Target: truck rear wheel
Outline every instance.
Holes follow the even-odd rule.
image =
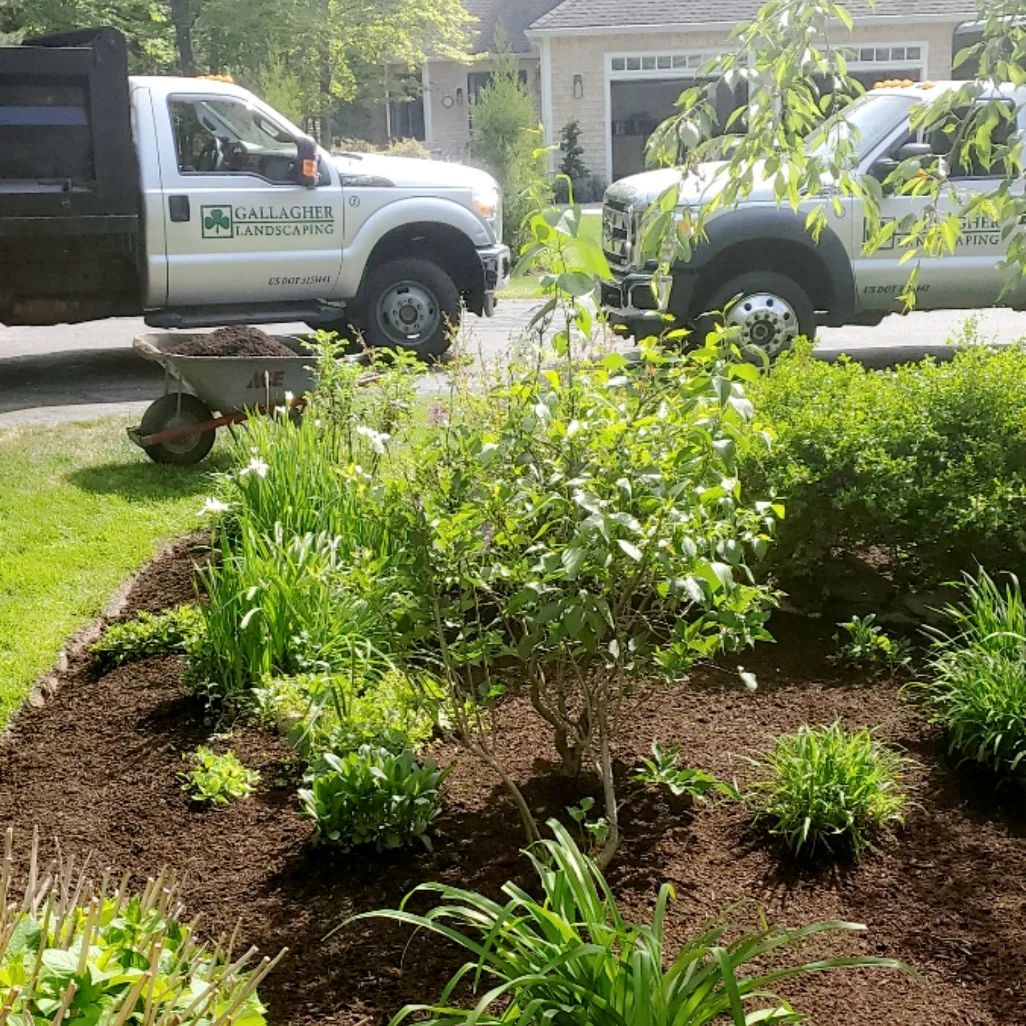
[[[362,333],[365,341],[369,346],[406,349],[424,358],[438,358],[447,351],[460,320],[460,294],[449,275],[438,265],[426,259],[404,258],[385,263],[371,272],[361,292],[359,315],[353,318],[354,324]]]
[[[138,434],[144,437],[175,429],[186,429],[213,419],[213,413],[198,397],[187,393],[162,395],[144,411]],[[211,429],[190,434],[181,438],[145,446],[144,451],[155,462],[177,465],[190,465],[202,461],[209,452],[215,440],[215,431]]]
[[[714,314],[731,305],[722,321],[726,326],[740,328],[742,345],[759,350],[772,359],[788,348],[800,335],[814,340],[816,330],[815,307],[802,287],[786,276],[775,272],[753,271],[734,276],[713,292],[706,307],[714,313],[703,314],[698,323],[697,330],[700,341],[721,319]]]

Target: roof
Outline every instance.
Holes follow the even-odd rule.
[[[484,53],[493,49],[497,30],[500,26],[504,29],[512,51],[526,54],[533,48],[524,31],[536,21],[546,15],[559,4],[559,0],[464,0],[464,5],[471,15],[477,18],[476,35],[472,49],[476,53]]]
[[[563,0],[530,24],[531,29],[546,31],[629,28],[734,23],[752,18],[762,5],[762,0],[722,0],[713,6],[706,0],[651,0],[626,8],[622,0]],[[866,0],[841,0],[848,11],[856,18],[950,16],[954,20],[975,16],[974,0],[878,0],[874,6]]]

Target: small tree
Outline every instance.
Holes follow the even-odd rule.
[[[521,79],[518,60],[500,35],[492,60],[491,79],[473,103],[471,138],[471,155],[473,160],[494,175],[503,190],[503,219],[505,240],[515,248],[519,245],[521,224],[531,205],[528,194],[544,175],[544,161],[539,152],[543,139],[538,123],[533,99]]]
[[[577,119],[572,119],[562,128],[560,147],[563,156],[560,166],[560,173],[567,176],[574,184],[589,177],[590,173],[582,158],[584,151],[580,143],[581,126]]]

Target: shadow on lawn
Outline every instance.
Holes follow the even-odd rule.
[[[94,494],[113,495],[140,501],[153,501],[194,496],[201,497],[211,494],[213,474],[227,468],[231,462],[226,451],[218,452],[199,465],[186,467],[162,465],[150,462],[140,450],[139,462],[113,462],[76,469],[66,474],[65,479],[77,487]]]

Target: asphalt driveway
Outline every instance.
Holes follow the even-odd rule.
[[[163,390],[163,371],[135,356],[130,346],[135,335],[148,330],[140,319],[118,319],[79,325],[48,327],[0,328],[0,428],[29,424],[49,424],[124,414],[139,414]],[[962,312],[917,313],[906,316],[890,316],[880,326],[823,329],[818,350],[826,357],[843,351],[870,365],[882,365],[942,351],[948,339],[958,336],[968,316],[978,317],[980,335],[989,340],[1007,342],[1026,336],[1026,316],[1009,311],[991,310],[969,314]],[[533,301],[508,301],[500,304],[494,319],[467,318],[468,350],[490,361],[501,359],[512,339],[524,330],[537,303]],[[443,370],[435,376],[434,387],[444,391],[447,378]],[[288,325],[276,325],[274,331],[289,331]]]

